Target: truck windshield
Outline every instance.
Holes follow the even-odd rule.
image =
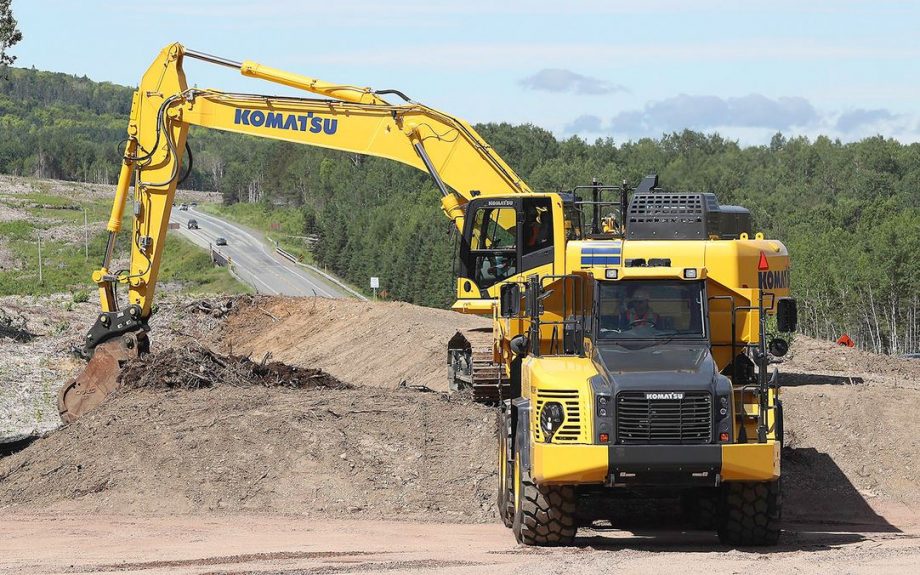
[[[604,340],[671,339],[700,339],[705,337],[704,305],[703,284],[698,281],[660,280],[638,281],[600,282],[598,302],[598,338]]]

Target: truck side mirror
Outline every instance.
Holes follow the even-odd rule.
[[[797,327],[797,304],[795,298],[779,298],[777,302],[777,329],[781,332],[794,332]]]
[[[501,317],[509,318],[518,316],[520,313],[521,291],[519,284],[506,284],[501,287],[500,298],[500,313]]]

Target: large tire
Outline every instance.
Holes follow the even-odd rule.
[[[782,501],[780,480],[773,482],[730,482],[722,485],[718,532],[719,538],[722,543],[735,546],[759,546],[776,545],[779,539]]]
[[[497,509],[504,525],[510,529],[513,525],[515,510],[514,506],[513,473],[510,444],[511,422],[510,414],[503,409],[498,415],[498,434],[499,438],[498,463],[499,477],[497,499]]]
[[[719,498],[720,492],[718,488],[701,488],[688,490],[681,494],[681,509],[684,520],[695,529],[704,530],[714,530],[718,527],[719,505]]]
[[[576,495],[573,486],[545,486],[535,484],[528,473],[520,468],[519,461],[515,460],[515,472],[516,500],[513,529],[517,542],[530,546],[565,546],[572,545],[577,530],[574,517],[576,509]]]

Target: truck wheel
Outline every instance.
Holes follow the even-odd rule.
[[[513,529],[516,539],[519,543],[530,546],[567,546],[573,543],[576,532],[574,517],[576,506],[575,489],[570,486],[544,486],[535,484],[528,473],[520,468],[519,460],[515,458],[515,466],[516,502]]]
[[[497,497],[497,506],[499,515],[504,525],[510,529],[513,525],[515,509],[514,504],[513,479],[513,469],[510,462],[511,458],[510,447],[511,420],[510,414],[503,410],[498,415],[498,428],[499,442],[498,457],[499,481]]]
[[[685,491],[681,496],[681,509],[684,520],[697,530],[715,530],[718,524],[719,500],[719,488],[700,488]]]
[[[781,490],[781,481],[771,482],[732,482],[723,484],[721,494],[718,533],[720,541],[724,544],[739,546],[753,546],[776,545],[780,535],[780,524],[782,499]]]

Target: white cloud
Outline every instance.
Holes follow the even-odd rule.
[[[625,110],[607,121],[596,115],[581,115],[565,125],[559,136],[577,135],[587,138],[606,136],[632,140],[690,129],[707,133],[718,133],[728,138],[736,139],[743,145],[767,144],[774,133],[781,132],[788,136],[806,136],[813,139],[821,135],[844,141],[853,141],[879,134],[907,143],[920,141],[920,124],[915,117],[895,113],[887,109],[854,109],[842,113],[828,110],[818,111],[807,99],[798,97],[770,98],[757,94],[741,97],[725,98],[709,95],[691,96],[683,94],[677,96],[647,103],[641,109]]]
[[[800,97],[787,97],[772,99],[759,94],[752,94],[742,97],[721,98],[717,96],[705,95],[696,96],[681,94],[674,97],[647,103],[642,110],[623,111],[611,120],[610,129],[615,132],[633,135],[656,135],[664,132],[679,131],[685,129],[706,130],[719,126],[759,128],[781,131],[811,125],[820,119],[811,103]]]
[[[520,80],[519,84],[529,89],[559,93],[569,92],[581,95],[601,95],[627,91],[624,86],[610,83],[601,79],[576,73],[567,69],[553,68],[547,68]]]
[[[868,127],[877,126],[891,120],[895,120],[899,117],[886,109],[856,109],[841,114],[837,120],[836,125],[836,129],[843,133],[851,133],[863,130]]]
[[[598,134],[604,131],[602,119],[598,116],[594,115],[581,115],[570,123],[565,126],[564,132],[570,134]]]

